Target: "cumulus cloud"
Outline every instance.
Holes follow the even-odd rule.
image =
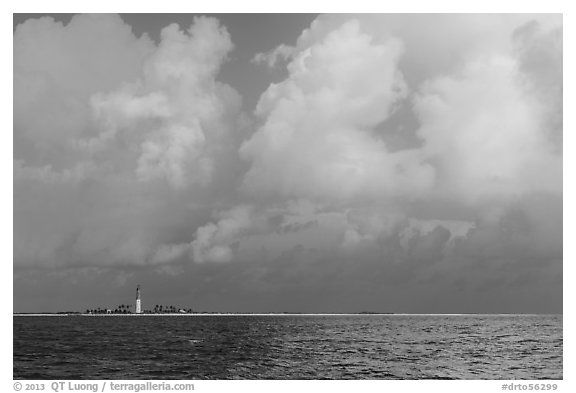
[[[137,38],[119,16],[108,15],[78,15],[65,26],[48,18],[27,21],[16,28],[14,40],[15,96],[15,192],[19,197],[15,205],[15,262],[31,265],[46,264],[70,265],[156,264],[174,260],[183,253],[170,245],[182,240],[180,232],[195,230],[195,207],[189,200],[205,198],[212,187],[227,187],[229,176],[223,172],[234,171],[235,141],[231,135],[240,112],[240,97],[231,87],[216,80],[220,67],[233,47],[227,31],[213,18],[196,18],[186,31],[173,24],[162,30],[159,43],[155,44],[146,35]]]
[[[516,197],[531,192],[558,192],[561,188],[561,156],[556,153],[548,135],[552,132],[557,135],[561,125],[550,130],[551,121],[558,123],[561,93],[561,32],[552,18],[543,18],[542,24],[526,21],[529,16],[483,16],[417,16],[411,17],[369,16],[357,17],[335,16],[321,17],[304,32],[291,52],[292,60],[288,65],[288,78],[272,86],[262,95],[256,113],[264,119],[264,125],[242,146],[241,153],[252,165],[245,179],[245,187],[254,192],[303,197],[349,198],[355,196],[428,196],[443,193],[450,197],[474,203],[487,199]],[[410,106],[409,101],[414,101],[413,109],[421,127],[414,133],[423,142],[421,147],[391,152],[378,132],[396,106]],[[414,97],[408,97],[404,74],[412,77],[419,73]],[[453,65],[429,65],[436,58],[448,58],[448,52],[454,52]],[[541,90],[548,85],[548,100],[541,100],[535,85]],[[423,34],[415,28],[420,22],[431,34]],[[415,63],[427,68],[417,71],[409,67]],[[434,56],[427,44],[439,50]],[[409,65],[402,63],[403,56],[410,59]],[[550,83],[541,83],[548,76]]]
[[[90,96],[96,92],[115,88],[122,83],[135,81],[140,76],[142,62],[152,52],[154,45],[146,35],[139,38],[132,34],[131,27],[123,22],[119,16],[109,15],[77,15],[66,26],[48,17],[28,20],[17,26],[14,35],[14,116],[15,138],[25,140],[36,148],[51,149],[67,144],[71,138],[84,136],[93,130],[91,122]],[[17,149],[16,154],[23,155],[27,150]],[[33,160],[35,156],[28,154],[25,158]]]
[[[373,127],[387,118],[397,102],[406,95],[406,86],[396,64],[403,51],[401,42],[392,38],[382,43],[375,42],[372,37],[362,32],[358,21],[352,20],[338,27],[323,39],[298,52],[288,66],[289,77],[282,82],[270,86],[258,103],[257,114],[265,119],[263,125],[241,148],[241,155],[252,164],[245,178],[245,188],[251,192],[294,197],[327,198],[331,199],[389,195],[400,193],[416,193],[434,179],[430,168],[420,160],[417,153],[409,151],[390,153],[383,142],[370,133]]]
[[[517,28],[513,35],[516,47],[520,70],[524,76],[523,80],[527,88],[538,98],[546,117],[546,121],[543,125],[546,131],[546,135],[557,151],[562,151],[563,109],[562,101],[563,81],[563,75],[562,71],[563,57],[562,47],[563,43],[562,26],[546,28],[536,21],[531,21]]]
[[[409,49],[390,32],[405,33],[405,28],[397,25],[389,31],[375,28],[372,17],[348,20],[342,23],[318,21],[303,33],[295,47],[291,47],[286,80],[270,86],[260,99],[256,112],[263,124],[241,147],[240,153],[250,166],[244,177],[243,191],[263,203],[256,208],[270,222],[283,222],[295,205],[291,201],[314,201],[302,222],[314,222],[314,228],[301,224],[294,226],[296,232],[301,229],[319,245],[322,232],[333,234],[327,244],[351,256],[370,249],[383,255],[391,244],[404,251],[394,256],[404,259],[421,255],[430,238],[442,240],[442,255],[453,252],[458,239],[471,238],[482,227],[498,238],[498,227],[484,225],[474,217],[485,218],[491,214],[495,223],[508,214],[512,203],[533,194],[560,195],[562,190],[561,157],[548,133],[549,119],[557,106],[541,99],[544,84],[532,81],[528,55],[539,40],[558,40],[558,29],[545,22],[547,32],[514,16],[507,23],[498,22],[500,39],[481,37],[480,31],[495,20],[481,18],[464,39],[441,47],[460,48],[459,67],[433,68],[430,74],[411,94],[402,73],[414,71],[402,68],[400,60]],[[276,250],[269,257],[287,252],[295,247],[316,248],[303,239],[284,235],[281,248],[276,237],[259,233],[253,220],[228,219],[237,224],[228,232],[219,220],[200,228],[195,234],[195,261],[230,261],[242,243],[254,248],[264,243]],[[414,132],[421,142],[420,146],[391,151],[378,133],[398,106],[410,106],[420,126]],[[426,219],[417,219],[409,201],[425,205],[427,199],[461,205],[469,219],[460,221],[437,211]],[[558,76],[558,46],[544,54],[552,59],[537,72]],[[434,37],[444,37],[470,19],[457,18]],[[275,208],[270,208],[263,196],[273,198]],[[474,41],[473,51],[461,43]],[[543,222],[556,220],[542,217]]]
[[[233,46],[227,31],[214,19],[197,18],[187,32],[182,32],[178,25],[171,25],[162,30],[160,46],[143,64],[143,78],[132,85],[127,85],[117,91],[93,97],[93,105],[98,116],[108,128],[103,135],[123,133],[131,140],[132,145],[141,145],[136,170],[139,179],[145,181],[164,179],[175,188],[184,188],[192,184],[208,184],[212,178],[218,149],[222,150],[230,146],[226,137],[231,128],[225,118],[239,109],[239,97],[230,87],[215,80],[221,65]]]
[[[246,231],[252,229],[254,220],[251,214],[251,208],[244,206],[240,206],[219,214],[219,219],[216,224],[210,223],[197,229],[195,240],[191,244],[194,261],[201,263],[204,262],[228,262],[232,260],[234,248],[237,248],[239,237]]]
[[[295,48],[284,44],[282,44],[275,48],[271,51],[266,53],[257,53],[252,60],[253,63],[260,64],[266,64],[268,67],[273,68],[280,62],[280,59],[285,60],[290,59],[295,51]]]
[[[473,221],[447,221],[441,215],[425,221],[411,219],[412,212],[406,201],[442,200],[462,207],[472,217],[485,214],[487,208],[505,215],[513,201],[537,193],[559,195],[562,191],[562,159],[550,134],[550,125],[557,116],[561,94],[561,34],[557,19],[545,17],[539,22],[530,22],[530,16],[424,16],[391,18],[387,16],[322,16],[305,31],[290,52],[287,79],[273,85],[262,95],[256,111],[263,124],[239,151],[251,166],[244,179],[244,190],[257,197],[268,195],[279,199],[302,198],[315,200],[341,212],[355,206],[354,212],[369,217],[364,221],[352,218],[342,232],[344,249],[355,250],[397,232],[396,228],[403,222],[402,237],[422,235],[422,231],[414,230],[414,222],[428,222],[423,226],[446,229],[450,233],[448,245],[453,248],[455,238],[464,236],[473,226]],[[412,132],[421,141],[418,146],[392,151],[379,133],[386,132],[387,123],[396,107],[410,107],[418,125]],[[379,200],[395,209],[396,216],[376,214],[364,204]],[[444,53],[453,60],[453,64],[433,63]],[[430,34],[416,34],[416,27],[422,22]],[[538,56],[544,57],[539,66],[530,65]],[[279,47],[268,59],[287,51]],[[554,99],[542,100],[544,93]],[[551,84],[540,82],[547,76]],[[406,81],[414,85],[411,93]]]
[[[485,60],[469,63],[460,75],[435,79],[424,86],[414,105],[422,125],[418,132],[425,142],[424,149],[437,163],[439,187],[451,195],[474,201],[485,198],[504,198],[517,196],[532,192],[561,192],[562,187],[561,166],[561,157],[554,152],[543,127],[545,120],[542,107],[523,87],[518,81],[517,64],[512,58],[492,57]]]
[[[280,304],[294,292],[327,298],[366,291],[362,301],[393,295],[391,288],[405,294],[409,306],[411,290],[422,298],[451,301],[450,289],[466,288],[471,303],[481,288],[496,288],[496,294],[506,285],[526,289],[520,276],[532,284],[542,277],[541,292],[558,280],[562,250],[562,20],[555,15],[321,15],[293,42],[284,42],[268,53],[256,53],[251,62],[285,69],[285,77],[262,92],[252,119],[241,113],[241,93],[219,80],[220,70],[234,48],[234,37],[214,18],[196,18],[190,26],[167,25],[156,43],[145,35],[137,38],[119,16],[75,16],[67,26],[45,17],[18,25],[14,35],[14,258],[16,266],[151,266],[148,270],[174,278],[179,275],[207,290],[217,281],[222,293],[273,293]]]

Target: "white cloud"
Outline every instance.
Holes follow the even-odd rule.
[[[288,65],[289,77],[282,82],[269,87],[258,103],[257,114],[264,119],[264,125],[241,147],[241,155],[252,164],[245,178],[245,188],[251,192],[292,197],[338,199],[417,193],[433,180],[431,168],[422,163],[417,153],[410,151],[390,153],[383,142],[373,135],[372,128],[387,118],[397,102],[406,96],[406,86],[397,68],[397,62],[403,51],[402,43],[392,38],[381,43],[375,42],[372,37],[362,32],[358,21],[352,20],[332,31],[322,40],[297,53]]]
[[[50,18],[31,19],[17,26],[14,35],[14,125],[17,137],[25,139],[36,146],[48,149],[68,143],[70,138],[83,136],[92,132],[89,97],[96,92],[109,90],[122,83],[135,81],[140,75],[142,61],[153,51],[153,43],[146,35],[138,38],[132,34],[130,26],[124,23],[117,15],[78,15],[73,17],[68,25],[64,26]]]
[[[241,154],[252,165],[245,178],[245,189],[256,194],[336,200],[387,198],[399,197],[416,199],[437,196],[465,203],[480,204],[493,199],[506,201],[533,192],[561,192],[561,119],[561,20],[555,16],[511,15],[426,15],[404,16],[372,15],[365,16],[328,15],[319,17],[300,37],[291,54],[287,78],[279,84],[272,84],[261,98],[256,111],[264,125],[241,147]],[[386,123],[395,107],[410,105],[411,100],[419,126],[415,136],[422,145],[393,152],[378,134],[387,132]],[[405,80],[412,83],[415,93],[410,95]],[[535,17],[540,22],[528,22]]]
[[[234,252],[234,245],[247,231],[251,230],[255,223],[251,208],[246,206],[238,206],[230,210],[219,213],[219,219],[216,224],[210,223],[199,228],[196,232],[195,240],[191,244],[194,261],[199,263],[208,262],[231,262]]]
[[[546,135],[543,107],[519,82],[516,61],[512,58],[491,56],[469,64],[459,75],[443,77],[428,82],[417,97],[415,108],[422,125],[418,132],[425,142],[423,149],[437,164],[439,192],[447,193],[450,197],[463,198],[467,201],[474,202],[495,198],[509,199],[533,192],[562,193],[562,159],[555,152]]]
[[[463,237],[474,227],[471,221],[446,220],[442,217],[406,221],[413,213],[407,203],[413,200],[425,205],[429,197],[469,209],[468,216],[483,216],[487,206],[498,212],[496,220],[506,214],[514,201],[536,194],[562,195],[562,171],[561,138],[561,41],[560,20],[555,16],[537,17],[538,23],[530,23],[531,15],[489,16],[437,16],[393,17],[371,16],[322,16],[303,32],[291,53],[287,79],[271,86],[261,97],[256,111],[264,123],[241,148],[241,155],[251,164],[244,180],[244,189],[254,196],[266,195],[281,200],[296,198],[313,200],[336,212],[343,212],[353,206],[358,218],[350,220],[341,228],[343,249],[357,252],[389,237],[399,235],[405,246],[415,237],[426,237],[433,231],[450,233],[445,245],[451,253],[456,239]],[[411,148],[392,151],[377,133],[387,132],[386,123],[394,109],[400,105],[411,106],[419,126],[413,131],[420,144]],[[398,208],[398,216],[394,217],[365,207],[377,202]],[[278,53],[272,52],[267,60],[274,61]],[[412,83],[413,93],[405,85]]]
[[[266,64],[268,67],[273,68],[280,62],[280,59],[287,60],[291,58],[294,54],[296,48],[283,44],[282,44],[275,48],[271,51],[266,53],[257,53],[251,61],[257,64]]]
[[[217,77],[233,46],[233,37],[213,18],[198,18],[186,31],[173,24],[163,30],[157,46],[145,36],[136,38],[118,16],[77,16],[67,27],[45,18],[17,27],[14,40],[15,158],[15,262],[30,265],[160,265],[188,260],[200,263],[282,258],[297,249],[299,259],[362,258],[388,263],[390,259],[432,261],[448,253],[469,256],[485,249],[493,256],[511,255],[530,242],[541,257],[557,256],[558,215],[543,215],[540,204],[522,203],[508,230],[511,245],[501,245],[501,226],[515,203],[541,195],[557,209],[562,192],[562,34],[556,17],[538,17],[539,23],[529,23],[531,16],[448,16],[322,15],[295,43],[286,43],[270,53],[257,55],[254,61],[276,66],[287,60],[287,77],[263,92],[256,110],[258,128],[242,142],[239,130],[241,96]],[[410,142],[391,146],[389,135]],[[212,222],[206,222],[210,211],[217,212]]]
[[[182,243],[182,232],[193,231],[204,219],[196,221],[203,208],[200,202],[207,199],[213,202],[212,187],[222,190],[231,187],[228,172],[235,170],[237,142],[231,135],[240,111],[240,97],[232,88],[216,80],[220,68],[233,46],[226,30],[213,18],[197,18],[186,32],[173,24],[162,31],[160,43],[156,45],[146,36],[137,39],[120,17],[108,15],[75,15],[66,27],[48,18],[28,21],[16,28],[14,39],[15,151],[14,187],[15,191],[15,263],[33,266],[44,265],[125,265],[166,263],[179,258],[184,252],[172,245]]]
[[[231,125],[225,122],[226,117],[238,111],[240,99],[231,88],[215,80],[220,67],[233,45],[227,32],[214,18],[196,18],[194,24],[185,33],[175,24],[162,29],[161,41],[157,49],[143,64],[143,79],[122,87],[117,91],[96,96],[93,101],[96,114],[106,128],[104,136],[122,134],[122,138],[130,138],[132,147],[141,145],[136,172],[141,181],[166,180],[171,186],[180,189],[196,184],[206,185],[211,181],[215,164],[215,150],[226,146]],[[117,143],[119,136],[112,141]]]

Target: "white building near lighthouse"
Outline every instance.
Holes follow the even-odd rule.
[[[140,285],[137,285],[136,298],[136,314],[138,314],[142,313],[141,308],[141,304],[140,289]]]

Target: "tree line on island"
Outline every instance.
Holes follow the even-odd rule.
[[[85,314],[131,314],[135,313],[133,310],[133,305],[125,304],[121,304],[114,309],[104,308],[99,307],[94,309],[87,309]],[[193,313],[193,309],[189,308],[188,309],[175,307],[176,306],[155,305],[152,310],[143,310],[142,314],[161,314],[184,313]]]

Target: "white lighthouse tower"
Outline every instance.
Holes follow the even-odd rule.
[[[136,314],[140,314],[142,312],[141,309],[141,304],[140,289],[140,285],[137,285],[136,298]]]

